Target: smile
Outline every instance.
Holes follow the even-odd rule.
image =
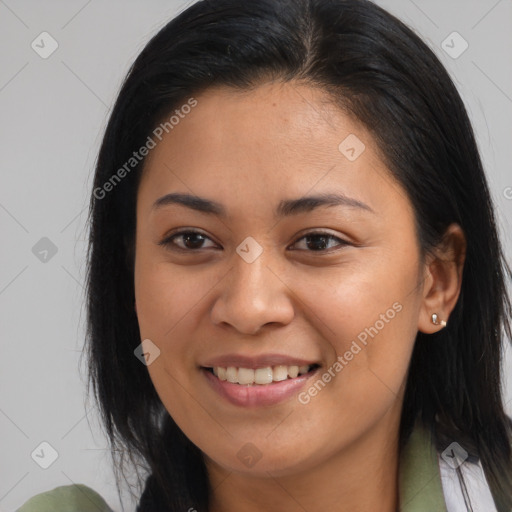
[[[319,365],[304,365],[300,366],[294,365],[279,365],[260,368],[255,369],[231,366],[227,367],[218,366],[206,369],[215,375],[219,380],[241,385],[264,385],[296,378],[297,376],[306,374]]]
[[[280,365],[257,368],[252,368],[229,366],[201,367],[202,373],[206,379],[208,386],[219,396],[233,405],[245,407],[257,407],[275,405],[296,395],[318,371],[320,367],[317,363],[310,365]]]

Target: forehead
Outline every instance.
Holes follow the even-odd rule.
[[[174,126],[150,155],[151,159],[157,156],[170,156],[166,149],[178,150],[185,145],[190,150],[192,146],[196,151],[187,154],[188,161],[204,157],[206,150],[210,151],[210,157],[221,158],[226,161],[249,156],[257,160],[280,154],[284,157],[291,153],[297,158],[327,158],[332,151],[333,140],[326,140],[326,132],[329,128],[336,140],[339,136],[339,125],[341,112],[334,106],[325,92],[294,83],[277,83],[265,84],[250,90],[241,90],[225,87],[217,87],[208,89],[195,98],[197,105]]]
[[[180,118],[179,123],[166,133],[147,157],[138,196],[144,201],[154,200],[166,193],[177,190],[205,197],[217,196],[226,204],[239,202],[242,208],[260,208],[262,203],[277,203],[283,196],[298,197],[311,192],[337,191],[361,199],[363,191],[368,203],[379,193],[378,175],[392,185],[389,173],[378,156],[378,148],[368,131],[356,120],[337,107],[325,91],[300,84],[279,82],[262,85],[252,90],[241,91],[226,87],[214,87],[195,97],[196,106]]]

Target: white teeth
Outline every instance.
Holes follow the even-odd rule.
[[[213,367],[213,373],[222,381],[226,381],[242,385],[249,385],[256,384],[263,385],[286,380],[289,378],[295,378],[299,375],[304,375],[310,370],[311,366],[307,365],[300,366],[296,365],[287,366],[285,365],[277,365],[273,367],[267,367],[255,369],[231,367]]]
[[[298,376],[299,371],[299,367],[297,366],[289,366],[288,369],[288,375],[290,378],[294,378]]]
[[[243,368],[239,368],[238,371],[238,383],[241,384],[250,384],[254,383],[255,371],[252,369]]]
[[[236,367],[228,367],[226,371],[226,380],[229,382],[233,383],[237,383],[238,381],[238,371]]]
[[[260,368],[255,370],[254,375],[254,382],[257,384],[268,384],[272,382],[273,378],[273,372],[271,367],[267,367],[265,368]]]
[[[282,381],[287,379],[288,377],[288,370],[287,366],[283,365],[278,365],[280,366],[275,366],[273,369],[273,380],[276,381]]]

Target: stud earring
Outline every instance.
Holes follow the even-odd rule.
[[[438,315],[435,313],[433,313],[431,317],[432,321],[433,324],[437,325],[441,325],[442,327],[446,327],[447,324],[446,321],[438,319]]]

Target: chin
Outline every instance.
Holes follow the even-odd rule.
[[[214,458],[207,456],[210,462],[223,468],[228,471],[258,478],[279,477],[283,477],[293,475],[310,469],[321,462],[322,457],[314,453],[304,453],[304,446],[309,444],[305,442],[296,447],[291,447],[286,450],[277,451],[270,446],[259,450],[255,444],[247,443],[227,458],[227,450],[218,457]]]

